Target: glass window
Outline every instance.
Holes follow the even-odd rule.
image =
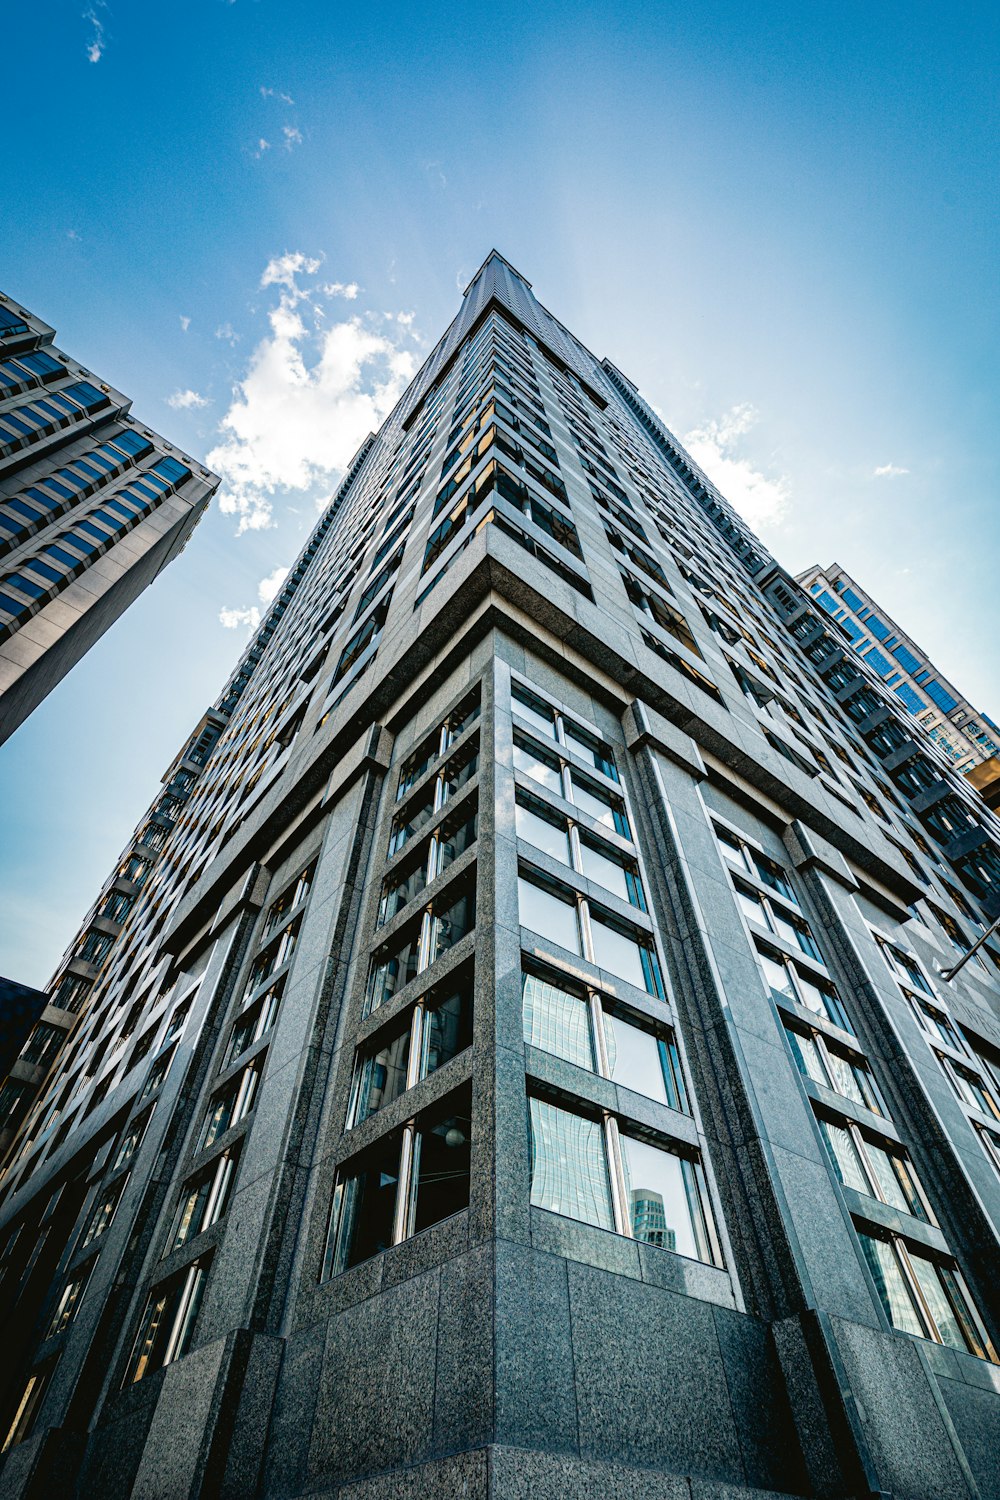
[[[410,927],[408,931],[396,936],[390,944],[376,952],[372,962],[368,991],[368,1011],[374,1010],[387,1001],[417,975],[420,945],[419,927]]]
[[[559,946],[577,954],[582,951],[575,899],[569,899],[519,875],[518,884],[519,912],[521,924]]]
[[[262,1065],[259,1058],[230,1079],[214,1097],[210,1105],[206,1130],[202,1145],[206,1149],[233,1126],[245,1117],[254,1104]]]
[[[359,1124],[401,1095],[407,1089],[407,1073],[411,1041],[411,1024],[408,1016],[405,1027],[380,1045],[377,1051],[361,1056],[356,1067],[354,1103],[348,1118],[351,1126]]]
[[[65,1285],[57,1302],[44,1336],[49,1339],[62,1332],[72,1321],[76,1315],[88,1281],[96,1263],[96,1256],[90,1263]]]
[[[514,712],[548,737],[555,738],[556,732],[554,714],[547,704],[517,684],[512,684],[512,705]]]
[[[80,1247],[85,1248],[106,1232],[113,1220],[129,1177],[125,1175],[119,1179],[98,1198],[87,1221]]]
[[[819,1124],[838,1178],[842,1184],[871,1197],[874,1193],[869,1182],[854,1139],[846,1128],[825,1119],[820,1119]]]
[[[886,1240],[859,1232],[859,1237],[864,1255],[882,1305],[891,1326],[899,1331],[921,1337],[925,1331],[917,1312],[908,1285],[893,1244]]]
[[[522,984],[524,1042],[592,1071],[595,1065],[591,1036],[588,1001],[578,995],[571,993],[536,975],[525,973]]]
[[[612,751],[589,733],[564,718],[563,723],[567,746],[573,753],[593,766],[604,775],[615,781],[619,779]]]
[[[171,1250],[175,1250],[219,1221],[227,1210],[234,1180],[237,1152],[229,1149],[207,1168],[203,1169],[188,1186],[181,1203]]]
[[[634,1238],[697,1260],[711,1262],[712,1257],[694,1165],[672,1153],[623,1134],[621,1140],[628,1210]]]
[[[515,810],[517,836],[543,852],[567,865],[571,864],[570,841],[566,819],[546,814],[541,804],[518,796]]]
[[[332,1229],[328,1251],[326,1275],[335,1275],[388,1248],[392,1243],[398,1181],[401,1138],[397,1132],[378,1142],[364,1158],[362,1164],[337,1182],[334,1193]]]
[[[432,922],[432,940],[430,961],[434,961],[462,939],[475,925],[476,888],[474,884],[462,878],[459,882],[451,884],[435,906]]]
[[[471,1045],[473,1037],[472,970],[466,973],[452,976],[439,987],[428,994],[423,1029],[423,1053],[422,1076],[426,1076],[444,1065]]]
[[[904,1212],[926,1221],[928,1216],[916,1187],[912,1168],[899,1154],[888,1151],[865,1138],[864,1148],[883,1201]]]
[[[614,1226],[604,1135],[600,1124],[536,1098],[530,1098],[529,1105],[531,1176],[530,1200],[533,1205],[570,1218],[611,1230]]]
[[[458,1112],[452,1102],[445,1118],[429,1118],[418,1125],[414,1154],[414,1170],[416,1191],[412,1233],[418,1233],[469,1206],[472,1126],[471,1119],[471,1094],[463,1090]]]
[[[594,961],[602,968],[634,985],[651,993],[662,994],[658,965],[650,948],[610,918],[591,908],[591,927],[594,951]]]
[[[207,1261],[197,1261],[151,1294],[141,1322],[125,1383],[135,1383],[145,1376],[183,1356],[189,1348],[197,1316],[202,1300],[207,1272]]]
[[[827,1074],[821,1051],[814,1037],[797,1031],[786,1026],[785,1030],[798,1068],[803,1075],[824,1086],[831,1087],[831,1081]]]
[[[631,838],[631,833],[623,806],[619,800],[599,786],[574,772],[572,776],[573,800],[576,806],[598,822],[627,838]]]
[[[549,756],[538,750],[526,739],[515,734],[513,749],[513,764],[515,769],[530,777],[548,790],[560,796],[563,792],[560,763],[555,755]]]
[[[626,1088],[679,1110],[687,1109],[675,1041],[672,1037],[668,1040],[624,1017],[619,1012],[604,1011],[605,1040],[609,1075],[615,1082]]]
[[[637,873],[607,845],[589,838],[581,837],[581,852],[583,872],[588,878],[632,904],[642,908],[639,883]]]

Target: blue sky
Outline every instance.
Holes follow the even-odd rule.
[[[219,690],[276,578],[296,555],[341,465],[457,311],[460,290],[494,244],[532,281],[539,297],[599,355],[610,355],[638,384],[791,569],[835,559],[856,574],[980,706],[1000,716],[996,631],[997,493],[997,11],[995,6],[719,3],[341,6],[326,0],[54,0],[10,9],[5,24],[7,141],[0,285],[56,327],[63,347],[132,396],[135,412],[200,458],[214,453],[228,484],[186,550],[0,752],[0,973],[44,984],[184,735]]]

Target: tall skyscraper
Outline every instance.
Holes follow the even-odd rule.
[[[130,401],[52,345],[55,331],[7,297],[0,296],[0,744],[8,737],[181,549],[218,485],[217,477],[130,417]]]
[[[984,713],[980,712],[947,680],[921,648],[837,562],[825,568],[814,565],[797,575],[797,580],[838,623],[854,649],[893,692],[957,768],[965,772],[1000,753],[1000,728]]]
[[[589,354],[495,251],[472,280],[459,314],[377,436],[366,441],[228,686],[168,774],[193,773],[158,854],[69,1011],[34,1094],[15,1102],[0,1208],[6,1328],[3,1497],[505,1497],[913,1497],[972,1500],[994,1487],[1000,1423],[998,1228],[1000,1224],[1000,957],[990,943],[946,981],[1000,892],[1000,825],[802,589],[778,566],[616,367]]]

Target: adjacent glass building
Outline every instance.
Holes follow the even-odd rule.
[[[0,295],[0,744],[6,739],[163,568],[179,553],[218,485],[217,477],[131,417],[129,400],[53,345],[54,330],[10,298]]]
[[[836,621],[853,647],[921,725],[940,750],[963,773],[1000,754],[1000,729],[987,714],[979,711],[939,671],[923,650],[905,633],[838,563],[825,568],[813,566],[797,576],[797,580]]]
[[[948,984],[942,977],[987,921],[1000,893],[1000,825],[810,598],[764,549],[617,368],[592,356],[495,251],[472,280],[456,318],[380,432],[363,445],[237,669],[164,778],[177,806],[147,815],[49,989],[69,1002],[30,1091],[9,1102],[0,1204],[0,1286],[7,1326],[0,1496],[519,1497],[975,1497],[994,1493],[999,1440],[1000,954],[989,944]],[[140,853],[145,827],[161,829],[155,860]]]

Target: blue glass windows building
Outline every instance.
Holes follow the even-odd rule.
[[[0,1282],[9,1332],[0,1495],[562,1497],[982,1496],[995,1487],[999,1426],[997,1228],[1000,1221],[1000,985],[992,941],[948,983],[943,976],[993,918],[1000,895],[1000,825],[813,601],[771,557],[617,367],[591,355],[496,252],[471,281],[457,316],[380,432],[364,442],[236,671],[185,744],[50,989],[67,1001],[66,1022],[31,1090],[8,1102],[0,1209]],[[96,914],[132,859],[129,908],[106,931]],[[159,829],[155,862],[139,853],[146,829]]]
[[[0,297],[0,742],[7,738],[170,560],[179,553],[218,485],[217,477],[132,418],[128,399],[53,345],[54,330],[8,297]]]

